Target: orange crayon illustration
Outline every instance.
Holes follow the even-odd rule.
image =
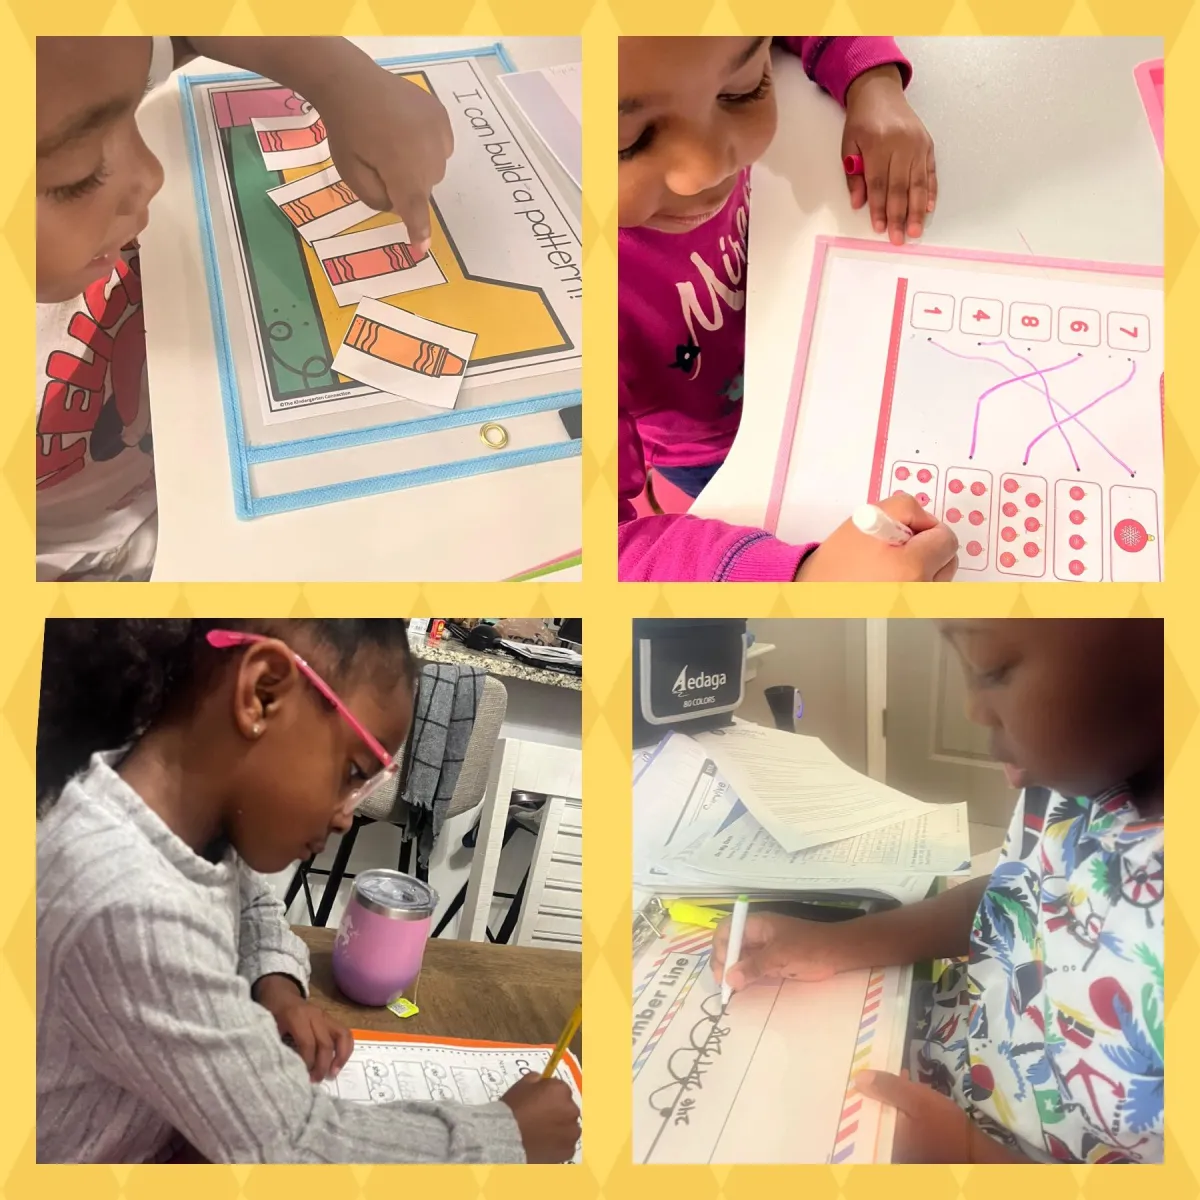
[[[463,374],[465,361],[445,347],[390,328],[356,313],[345,338],[345,344],[363,353],[412,371],[436,378]]]
[[[280,204],[281,210],[296,228],[356,202],[359,198],[344,181],[340,180],[299,198]]]
[[[415,256],[407,243],[397,242],[323,260],[325,270],[331,284],[341,284],[409,269],[423,259]]]
[[[275,130],[259,130],[257,134],[261,149],[265,152],[281,152],[308,148],[317,145],[327,137],[323,121],[319,120],[307,128]]]

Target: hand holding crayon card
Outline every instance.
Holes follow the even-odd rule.
[[[319,240],[313,243],[313,251],[317,256],[339,306],[346,307],[357,303],[364,298],[379,299],[446,283],[445,276],[430,251],[418,258],[409,243],[407,230],[403,222],[397,222],[351,234]]]
[[[273,171],[314,165],[328,161],[330,157],[325,126],[316,110],[310,109],[307,113],[285,117],[254,117],[251,122],[267,169]]]
[[[359,382],[403,398],[445,409],[453,409],[477,335],[449,327],[370,298],[364,298],[359,304],[344,341],[333,361],[334,370]]]
[[[336,167],[332,167],[268,190],[267,194],[300,236],[310,245],[321,239],[331,238],[376,215],[377,211],[363,202],[342,178]]]

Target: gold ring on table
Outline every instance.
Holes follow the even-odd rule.
[[[494,450],[502,449],[508,444],[509,438],[507,430],[502,426],[494,422],[490,422],[483,425],[480,429],[480,437],[486,446]]]

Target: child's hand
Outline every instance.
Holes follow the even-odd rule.
[[[327,97],[311,100],[324,119],[333,160],[343,178],[364,202],[377,210],[395,212],[404,222],[412,248],[420,255],[427,251],[431,235],[430,202],[431,189],[444,178],[447,161],[453,150],[453,138],[448,115],[439,100],[419,86],[382,69],[371,68],[349,78],[340,78]]]
[[[581,1134],[580,1115],[569,1088],[562,1080],[542,1078],[533,1074],[525,1076],[500,1099],[509,1106],[517,1122],[528,1162],[561,1164],[573,1158]]]
[[[354,1039],[350,1031],[303,997],[295,983],[286,977],[275,975],[260,979],[254,989],[255,1000],[272,1013],[281,1036],[299,1055],[304,1062],[313,1083],[335,1078],[353,1051]]]
[[[842,143],[842,155],[859,154],[863,160],[863,174],[847,177],[854,210],[869,202],[874,230],[879,234],[887,230],[891,243],[899,245],[908,237],[921,237],[926,216],[934,210],[937,198],[937,178],[933,142],[927,130],[907,102],[898,68],[891,64],[865,71],[852,82],[846,94],[846,118]]]
[[[893,546],[861,532],[849,519],[843,523],[803,562],[794,579],[803,582],[945,582],[953,579],[957,566],[958,538],[948,526],[938,521],[908,494],[899,492],[878,504],[886,513],[912,530],[914,535],[904,546]]]
[[[891,1161],[897,1163],[932,1163],[955,1164],[980,1163],[1019,1163],[1028,1161],[991,1138],[951,1099],[933,1089],[911,1081],[906,1070],[899,1076],[890,1073],[869,1070],[859,1072],[854,1078],[855,1087],[864,1096],[895,1108],[897,1114]]]
[[[715,931],[710,961],[717,982],[726,982],[737,992],[761,978],[783,978],[804,981],[817,981],[825,979],[845,968],[834,954],[834,942],[828,933],[839,926],[773,914],[752,914],[747,917],[739,961],[729,965],[728,977],[724,976],[731,920],[723,920]]]

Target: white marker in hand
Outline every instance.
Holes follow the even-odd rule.
[[[895,546],[903,546],[914,536],[911,529],[892,518],[880,508],[871,504],[865,504],[856,509],[852,516],[852,522],[859,531]]]
[[[749,905],[748,897],[743,895],[738,897],[732,912],[731,926],[721,987],[722,1013],[728,1007],[733,994],[731,986],[723,980],[730,967],[738,962],[741,952]]]

